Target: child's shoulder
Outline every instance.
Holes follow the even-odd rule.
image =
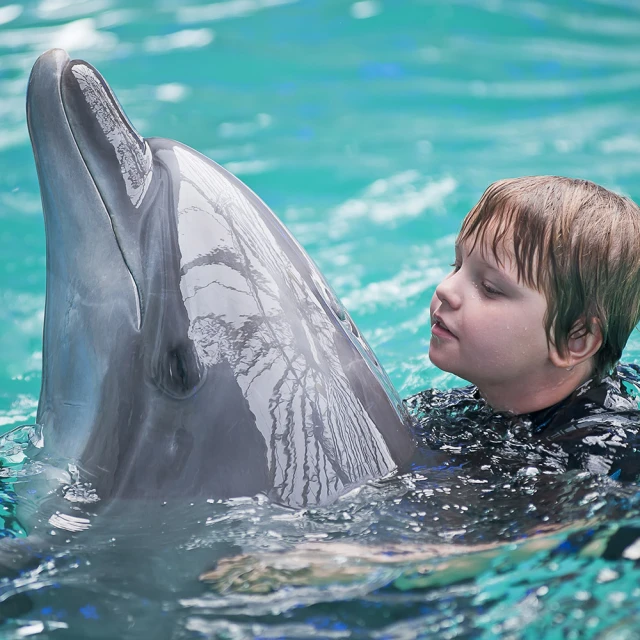
[[[640,419],[640,366],[633,364],[619,364],[611,374],[599,379],[592,379],[580,386],[567,400],[562,402],[552,414],[552,419],[548,420],[544,430],[547,436],[569,429],[595,427],[599,424],[606,428],[629,422],[636,424]]]
[[[612,374],[595,383],[588,383],[577,389],[569,403],[559,411],[549,426],[540,433],[540,439],[554,446],[562,459],[565,469],[583,469],[594,473],[608,475],[615,479],[634,481],[640,476],[640,366],[633,364],[620,364]]]

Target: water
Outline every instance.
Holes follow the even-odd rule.
[[[217,4],[129,0],[45,0],[0,6],[0,429],[34,421],[40,379],[45,247],[37,181],[26,130],[24,104],[27,76],[39,52],[56,45],[95,64],[108,80],[141,133],[177,139],[200,150],[239,175],[281,216],[331,281],[403,396],[429,386],[454,387],[459,381],[434,369],[427,359],[429,299],[452,259],[453,238],[463,217],[491,181],[508,176],[546,173],[588,178],[640,201],[640,71],[640,8],[634,0],[529,1],[471,0],[232,0]],[[308,542],[442,544],[464,539],[509,542],[526,518],[521,497],[538,489],[541,479],[497,479],[487,487],[462,474],[434,471],[381,481],[327,509],[291,513],[253,498],[231,504],[168,505],[149,511],[92,516],[91,503],[73,503],[76,522],[45,528],[45,540],[58,542],[49,564],[19,584],[4,583],[1,599],[20,592],[31,604],[12,599],[4,634],[79,637],[536,637],[636,638],[640,627],[636,572],[631,560],[608,561],[579,552],[504,548],[496,558],[477,561],[471,582],[429,585],[425,575],[454,576],[457,567],[435,572],[437,561],[408,560],[403,566],[356,558],[350,546],[336,570],[334,552],[314,551],[319,567],[295,575],[271,555],[247,569],[245,582],[195,580],[222,556],[268,554]],[[550,521],[597,529],[596,538],[612,534],[602,525],[638,519],[634,487],[577,475],[550,479],[559,500],[548,504]],[[635,331],[624,356],[638,361],[640,338]],[[464,512],[475,504],[486,504],[484,519]],[[91,532],[64,533],[87,520]],[[546,533],[558,545],[568,532]],[[484,528],[487,521],[503,523],[503,531]]]

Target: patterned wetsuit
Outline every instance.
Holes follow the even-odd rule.
[[[573,469],[581,469],[621,480],[634,481],[640,478],[640,368],[636,365],[619,365],[611,376],[587,381],[566,399],[544,410],[519,416],[494,412],[480,396],[477,389],[472,386],[446,391],[428,389],[407,399],[406,406],[415,420],[418,437],[428,449],[446,451],[451,457],[449,463],[456,466],[498,466],[505,472],[514,471],[528,465],[540,470],[561,472]]]

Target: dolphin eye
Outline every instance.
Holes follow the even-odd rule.
[[[158,363],[156,373],[156,381],[159,387],[170,396],[177,398],[184,398],[189,397],[197,391],[203,382],[206,373],[199,360],[192,343],[183,343],[167,350]]]

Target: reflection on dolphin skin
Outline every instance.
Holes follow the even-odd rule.
[[[263,220],[260,211],[222,171],[176,145],[171,151],[176,157],[182,178],[178,208],[178,229],[182,242],[181,287],[190,323],[190,334],[202,363],[208,366],[229,362],[253,414],[264,419],[255,421],[267,445],[275,497],[287,503],[302,504],[313,494],[313,503],[327,498],[362,478],[384,475],[395,467],[389,448],[354,392],[338,352],[350,346],[351,342],[336,340],[337,329],[320,300],[319,288],[326,286],[315,274],[315,268],[303,259],[294,264]],[[217,237],[217,246],[212,252],[201,239]],[[310,485],[309,469],[314,469],[314,486]],[[226,297],[227,302],[222,309],[218,302]],[[204,194],[217,193],[217,201]],[[358,354],[353,348],[346,358]]]
[[[265,492],[274,500],[293,507],[324,503],[361,482],[390,473],[411,458],[414,444],[399,398],[361,335],[312,261],[265,204],[240,181],[212,161],[180,143],[160,138],[143,139],[131,126],[101,75],[84,61],[71,61],[62,50],[51,50],[39,58],[32,71],[27,100],[28,121],[41,188],[47,238],[47,274],[42,387],[37,417],[44,431],[44,459],[72,458],[100,498],[231,497]]]

